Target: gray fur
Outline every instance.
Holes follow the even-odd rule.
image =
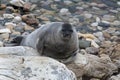
[[[79,50],[78,39],[77,33],[74,27],[72,27],[73,31],[73,33],[69,41],[66,41],[68,42],[62,40],[61,38],[61,34],[60,31],[62,27],[61,27],[63,23],[64,22],[54,22],[47,24],[43,26],[42,26],[36,30],[34,31],[29,35],[22,40],[21,45],[26,46],[33,47],[31,48],[37,49],[38,52],[42,55],[51,57],[57,59],[64,59],[70,56],[74,56],[72,54],[76,53]]]

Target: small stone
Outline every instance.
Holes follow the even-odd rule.
[[[119,26],[120,25],[120,21],[117,21],[117,20],[112,23],[112,24],[116,26]]]
[[[90,25],[94,27],[98,26],[98,22],[95,22]]]
[[[30,7],[30,11],[33,11],[37,6],[38,5],[34,4]]]
[[[0,35],[0,39],[1,38],[5,40],[8,40],[9,38],[9,33],[4,33]]]
[[[91,6],[97,6],[98,4],[94,2],[90,3]]]
[[[11,0],[10,3],[11,4],[15,6],[22,7],[24,6],[25,2],[22,0]]]
[[[110,12],[118,14],[117,13],[119,12],[116,10],[109,10]]]
[[[64,1],[65,4],[68,5],[72,4],[72,1]]]
[[[29,25],[33,25],[38,26],[39,22],[36,17],[36,16],[32,14],[27,14],[29,15],[24,15],[22,16],[22,20],[28,24]]]
[[[11,35],[16,35],[17,36],[21,35],[21,33],[17,31],[15,31],[13,30]]]
[[[77,18],[70,18],[69,21],[72,25],[78,25],[79,23],[79,19]]]
[[[16,25],[16,24],[11,22],[7,22],[6,21],[5,26],[7,26],[11,25],[15,27]]]
[[[105,39],[102,32],[95,32],[97,33],[92,33],[97,37],[99,37],[97,38],[101,41],[104,41]]]
[[[63,8],[60,10],[60,14],[63,15],[68,15],[69,13],[69,9],[65,8]]]
[[[14,26],[10,24],[9,24],[5,26],[7,27],[6,28],[10,29],[11,32],[14,28]]]
[[[0,41],[0,47],[3,47],[3,43],[4,42]]]
[[[108,39],[112,36],[107,32],[103,32],[103,36]]]
[[[92,18],[93,15],[88,13],[86,13],[84,14],[85,18],[89,18],[88,19]]]
[[[115,33],[116,29],[117,28],[109,28],[105,30],[106,32],[111,33],[109,34]]]
[[[96,22],[100,23],[100,21],[101,21],[99,17],[96,17]]]
[[[90,54],[97,55],[98,55],[99,49],[94,47],[88,47],[87,49],[86,47],[86,52]]]
[[[120,40],[118,36],[113,36],[110,38],[112,41],[116,41],[120,42]]]
[[[119,1],[117,3],[120,7],[120,1]]]
[[[94,48],[99,48],[100,46],[93,40],[89,38],[88,38],[85,40],[91,41],[91,46],[96,47]]]
[[[30,11],[31,5],[31,3],[27,2],[26,2],[23,7],[24,9],[24,11]]]
[[[28,25],[27,25],[24,27],[25,31],[30,31],[28,30],[33,31],[34,29],[34,28]]]
[[[95,39],[96,37],[92,34],[86,34],[78,33],[78,37],[84,37],[86,40],[86,38]]]
[[[19,26],[19,25],[15,27],[14,30],[20,32],[24,32],[24,26]]]
[[[120,31],[117,31],[115,32],[111,34],[115,36],[120,36]]]
[[[11,33],[10,29],[6,28],[7,29],[0,29],[0,33]]]
[[[105,8],[108,7],[104,4],[98,4],[97,6],[100,8]]]
[[[80,49],[84,49],[91,46],[91,42],[86,40],[79,40],[79,47]]]
[[[6,7],[6,5],[4,4],[0,4],[0,10],[7,8]]]
[[[89,80],[99,80],[101,79],[93,78],[91,79]]]
[[[104,29],[100,26],[97,26],[98,31],[99,30],[100,30]]]
[[[105,48],[109,48],[111,45],[112,44],[111,41],[105,41],[101,43],[101,47]]]
[[[111,15],[104,15],[102,19],[102,20],[109,21],[111,22],[115,20],[115,16]]]
[[[17,17],[14,17],[14,21],[17,22],[23,21],[21,20],[23,19],[19,16],[15,16]]]
[[[101,22],[97,24],[99,25],[97,26],[100,26],[104,28],[106,28],[110,27],[110,24],[102,22]]]
[[[3,14],[3,17],[6,18],[14,18],[14,15],[12,14],[8,14],[7,13]]]
[[[13,8],[14,7],[8,6],[5,11],[5,13],[10,14],[14,13],[15,11],[15,9]]]

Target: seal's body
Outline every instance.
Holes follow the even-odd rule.
[[[77,33],[74,27],[73,28],[70,24],[61,22],[54,22],[47,24],[43,26],[42,26],[36,30],[34,31],[26,37],[24,37],[20,45],[27,46],[31,47],[35,49],[42,55],[51,57],[57,59],[65,59],[75,55],[79,48],[78,39]]]

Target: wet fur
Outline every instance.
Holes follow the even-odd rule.
[[[65,27],[64,31],[65,30],[69,29],[72,30],[71,37],[69,40],[65,41],[63,39],[63,33],[61,32],[63,24],[65,23],[61,22],[53,22],[49,24],[47,24],[45,25],[32,32],[31,34],[24,38],[23,39],[20,45],[27,46],[37,49],[37,50],[40,54],[44,56],[48,56],[56,59],[65,59],[70,57],[77,52],[79,48],[78,43],[78,38],[77,33],[75,29],[75,28],[68,24],[63,26],[65,26]],[[69,33],[69,30],[68,31]]]

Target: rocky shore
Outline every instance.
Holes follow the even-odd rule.
[[[75,74],[77,78],[77,80],[120,80],[120,26],[120,1],[118,0],[5,0],[0,2],[1,3],[0,8],[0,57],[1,61],[0,63],[0,67],[4,69],[5,67],[1,67],[4,65],[2,61],[8,62],[10,57],[12,65],[13,63],[12,68],[10,68],[10,70],[15,69],[14,66],[14,62],[16,66],[16,62],[11,60],[11,58],[16,58],[14,59],[19,61],[18,62],[17,66],[20,65],[20,67],[23,65],[26,65],[30,67],[29,70],[28,71],[32,68],[36,68],[43,62],[39,63],[37,60],[34,64],[34,62],[39,57],[38,53],[30,48],[19,47],[15,47],[18,45],[12,40],[16,37],[19,36],[24,36],[28,35],[33,31],[38,28],[47,23],[54,22],[61,22],[66,21],[70,22],[74,27],[75,25],[77,32],[78,30],[79,42],[80,51],[77,55],[77,57],[74,63],[64,65],[64,64],[57,62],[57,64],[53,64],[54,65],[58,65],[60,69],[64,70],[64,66],[67,72],[65,73],[64,71],[64,75],[65,74],[69,75],[64,79],[64,77],[57,79],[59,77],[50,78],[51,80],[75,80]],[[5,80],[36,80],[40,79],[40,77],[38,77],[40,73],[33,75],[32,74],[32,73],[26,76],[32,76],[32,78],[30,79],[28,77],[22,76],[18,79],[12,75],[8,73],[9,75],[4,74],[2,73],[7,73],[5,70],[0,70],[0,79]],[[25,68],[16,68],[20,70],[24,71],[24,69],[28,69],[26,66],[23,67]],[[23,57],[26,56],[25,53],[26,54],[30,56],[36,56],[35,57],[29,58]],[[25,63],[20,64],[23,58]],[[7,69],[8,69],[10,65],[6,63]],[[11,56],[11,54],[14,55],[20,55],[18,56]],[[29,66],[33,64],[38,66]],[[30,72],[28,72],[22,72],[27,74]],[[24,56],[21,56],[21,54],[24,54]],[[42,59],[44,63],[44,60],[45,59],[41,58]],[[60,64],[63,66],[62,69],[61,67]],[[68,70],[72,70],[74,72],[72,72]],[[44,80],[48,80],[50,79],[48,78]],[[44,65],[40,67],[41,69]],[[16,74],[18,75],[16,76],[20,75],[22,74]],[[8,79],[9,77],[13,77],[9,79]],[[12,70],[14,71],[12,72],[16,71],[17,70]],[[38,63],[40,64],[39,65],[36,64]],[[53,62],[51,61],[53,63],[54,63],[54,59]],[[49,59],[48,62],[49,64]],[[71,76],[72,73],[72,78]]]

